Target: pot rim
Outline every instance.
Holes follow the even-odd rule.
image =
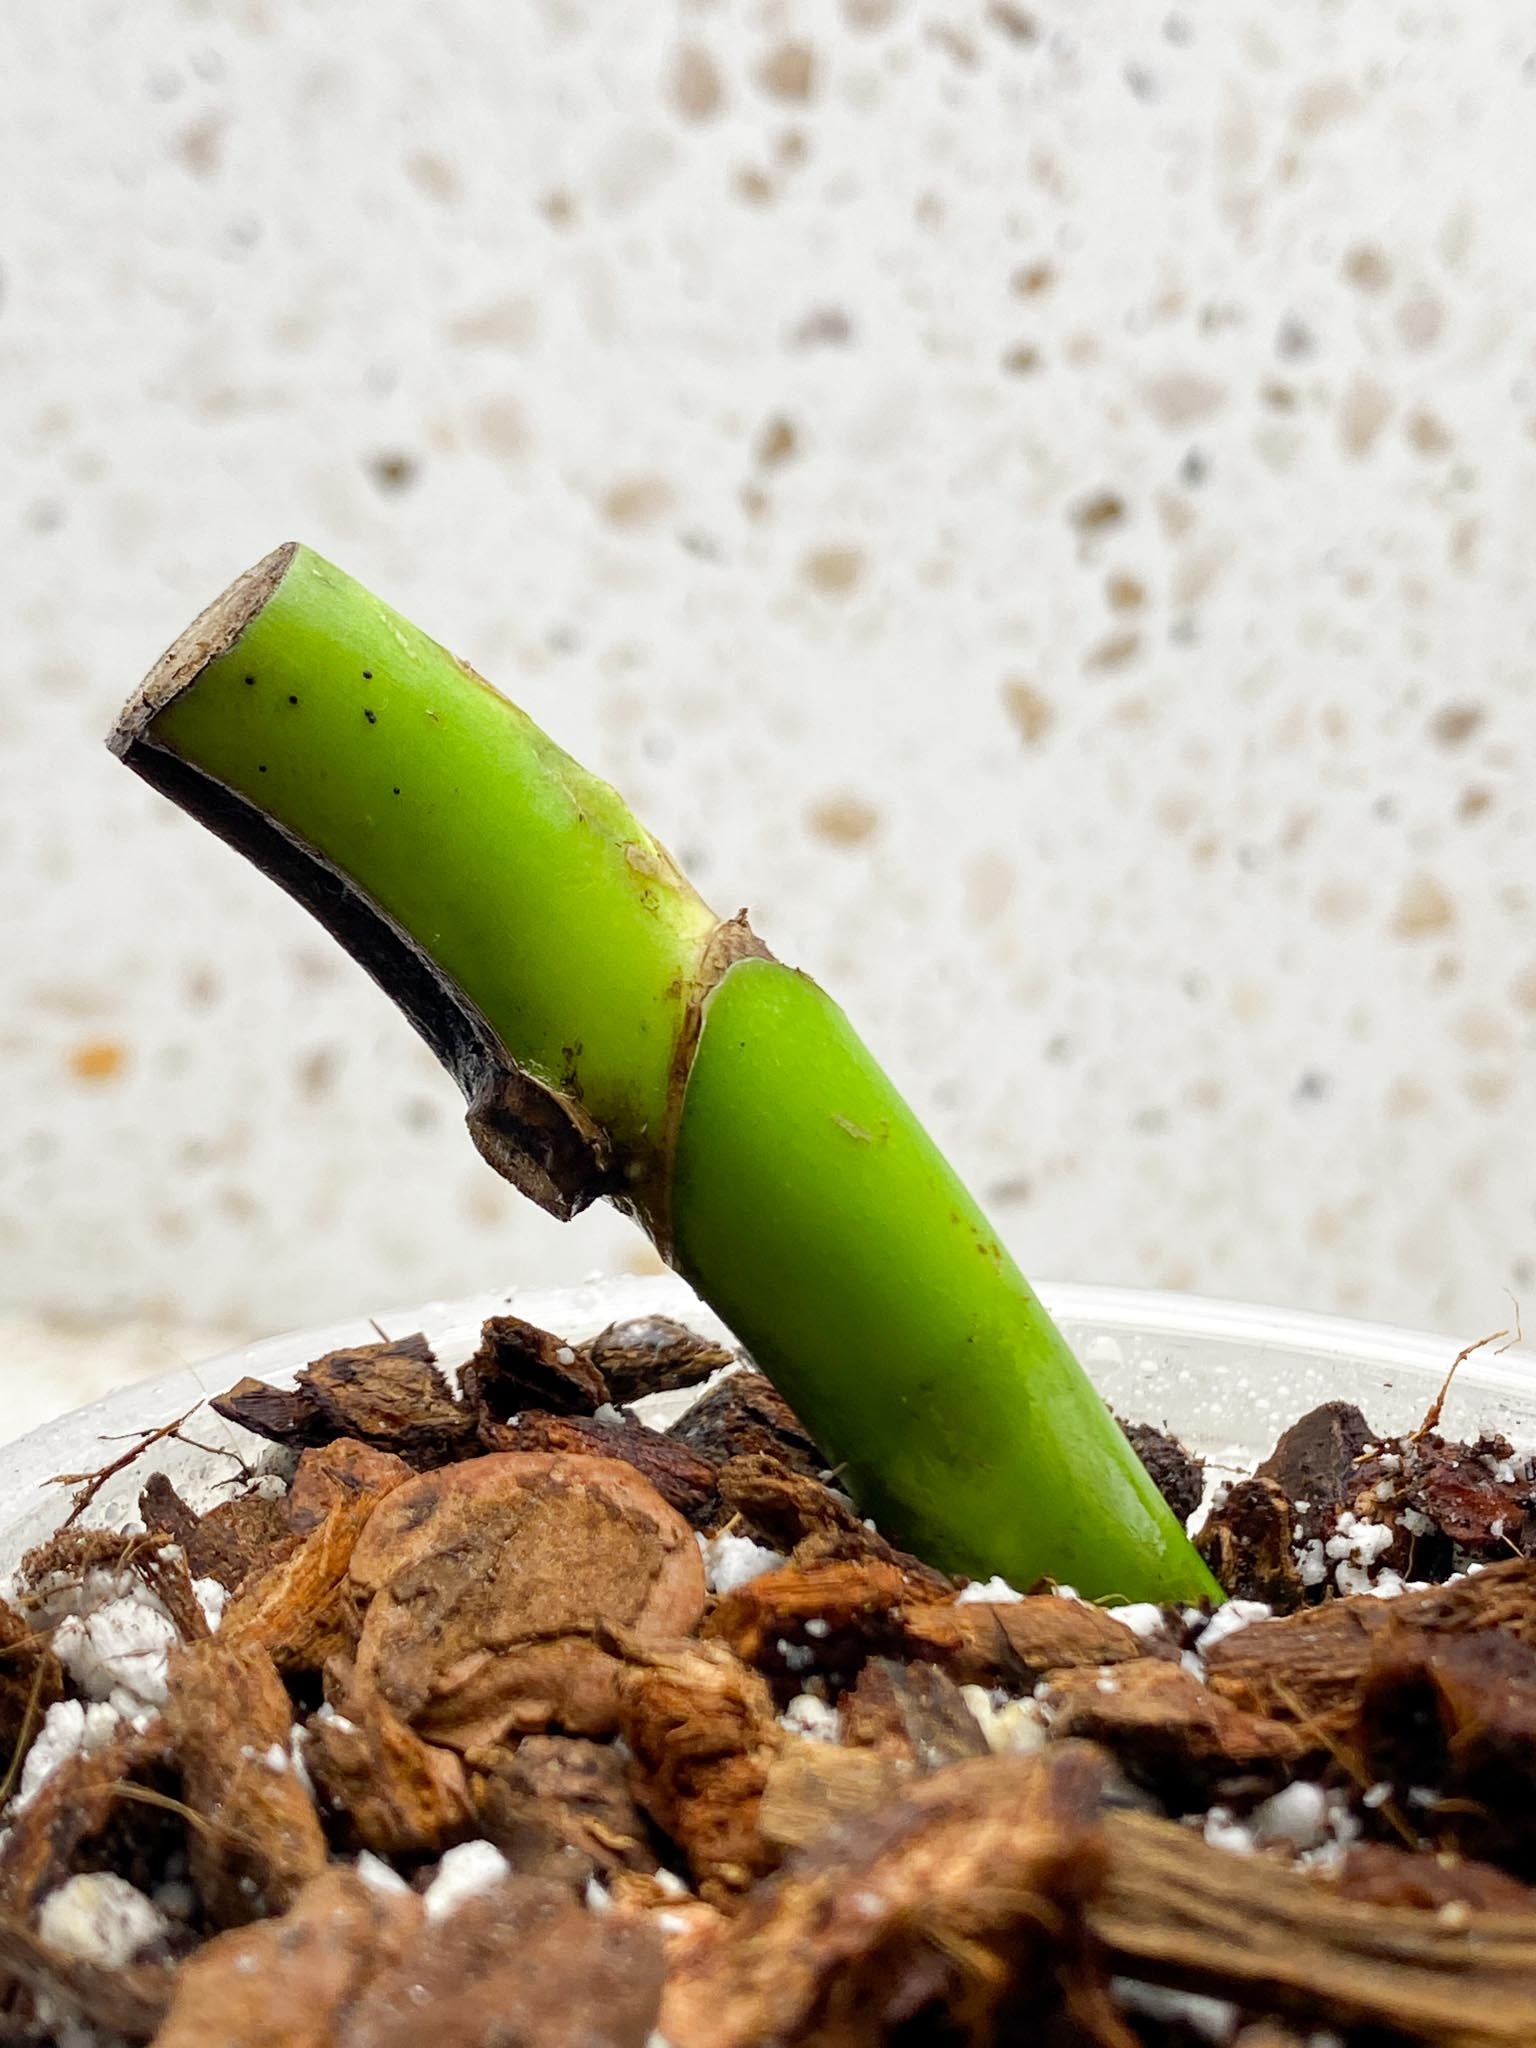
[[[1334,1396],[1359,1401],[1375,1419],[1383,1407],[1396,1410],[1390,1428],[1411,1427],[1438,1389],[1461,1345],[1452,1337],[1338,1316],[1152,1289],[1043,1281],[1037,1290],[1109,1402],[1132,1419],[1162,1422],[1190,1440],[1218,1469],[1236,1472],[1258,1457],[1303,1407]],[[649,1315],[673,1316],[708,1334],[729,1339],[729,1331],[676,1274],[600,1276],[574,1286],[493,1290],[285,1331],[155,1377],[134,1382],[0,1446],[0,1568],[61,1520],[67,1494],[49,1481],[59,1472],[88,1470],[103,1461],[103,1441],[157,1428],[248,1376],[281,1382],[325,1351],[424,1330],[444,1364],[458,1365],[472,1353],[484,1318],[509,1311],[579,1342],[614,1321]],[[1451,1428],[1467,1430],[1469,1403],[1480,1411],[1476,1423],[1536,1441],[1536,1349],[1473,1353],[1457,1377]],[[205,1410],[194,1418],[200,1443],[250,1449],[257,1442]],[[177,1444],[159,1462],[175,1478],[192,1467]],[[132,1472],[120,1493],[117,1516],[131,1511],[140,1481]]]

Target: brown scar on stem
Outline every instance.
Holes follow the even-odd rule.
[[[668,1079],[665,1124],[651,1159],[632,1176],[631,1206],[645,1223],[661,1256],[670,1261],[673,1241],[671,1208],[673,1168],[686,1090],[701,1032],[708,998],[734,964],[747,959],[771,960],[775,957],[751,927],[745,906],[732,919],[718,920],[702,945],[674,1046]]]

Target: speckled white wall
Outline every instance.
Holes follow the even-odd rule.
[[[1030,1269],[1361,1311],[1476,1334],[1536,1285],[1536,907],[1531,866],[1536,476],[1536,20],[1522,7],[1299,0],[752,0],[69,0],[0,21],[0,636],[3,1297],[23,1316],[252,1330],[427,1293],[644,1260],[632,1232],[600,1214],[564,1231],[515,1201],[463,1142],[451,1088],[366,983],[289,904],[107,760],[99,735],[128,685],[216,587],[282,537],[305,537],[461,651],[627,792],[712,895],[834,986],[976,1182]]]

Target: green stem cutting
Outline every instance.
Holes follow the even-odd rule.
[[[987,1220],[834,1003],[809,978],[771,958],[744,919],[719,920],[613,789],[578,765],[477,674],[309,549],[288,545],[239,578],[165,654],[122,714],[109,743],[128,765],[243,852],[311,910],[402,1008],[460,1083],[480,1152],[525,1194],[562,1217],[606,1196],[635,1216],[665,1256],[723,1316],[841,1467],[858,1502],[888,1532],[950,1569],[1027,1584],[1051,1576],[1093,1597],[1219,1599],[1213,1579]]]

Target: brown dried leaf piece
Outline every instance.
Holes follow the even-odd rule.
[[[352,1556],[351,1584],[368,1605],[357,1656],[358,1685],[379,1691],[425,1738],[462,1750],[497,1743],[509,1733],[558,1727],[574,1733],[605,1734],[615,1724],[617,1664],[594,1638],[600,1629],[614,1626],[656,1638],[688,1633],[698,1622],[705,1600],[702,1560],[691,1528],[638,1473],[618,1461],[542,1454],[490,1455],[420,1477],[393,1491],[375,1511]]]
[[[793,1555],[792,1562],[801,1566],[837,1559],[868,1559],[895,1564],[901,1568],[910,1598],[943,1600],[953,1597],[956,1582],[909,1554],[897,1549],[866,1524],[852,1504],[821,1481],[789,1467],[776,1457],[758,1454],[730,1459],[718,1470],[721,1504],[772,1547]]]
[[[1144,1656],[1144,1646],[1132,1631],[1106,1611],[1084,1602],[1038,1594],[1012,1602],[908,1606],[901,1610],[899,1654],[934,1662],[958,1683],[975,1683],[1021,1691],[1060,1669],[1125,1663]]]
[[[487,1450],[498,1452],[544,1452],[617,1459],[641,1474],[672,1507],[696,1527],[708,1527],[717,1513],[717,1468],[685,1445],[627,1415],[620,1423],[598,1422],[588,1418],[527,1411],[513,1424],[492,1423],[481,1428],[480,1436]]]
[[[895,1802],[915,1772],[911,1763],[874,1749],[860,1749],[791,1737],[769,1763],[758,1814],[758,1829],[764,1841],[782,1851],[803,1849],[845,1822],[880,1812]]]
[[[829,1463],[789,1406],[766,1377],[752,1369],[734,1373],[696,1402],[668,1433],[714,1463],[749,1455],[766,1455],[814,1479]]]
[[[463,1903],[443,1920],[422,1922],[396,1961],[376,1973],[335,2037],[335,2048],[419,2048],[428,2037],[435,2048],[646,2048],[659,2008],[663,1968],[660,1938],[644,1920],[590,1914],[558,1888],[527,1878],[512,1878]]]
[[[348,1571],[355,1546],[378,1502],[364,1494],[342,1496],[318,1525],[291,1550],[247,1582],[226,1609],[220,1632],[220,1640],[263,1645],[281,1671],[289,1675],[321,1670],[331,1657],[350,1654],[355,1645],[359,1624]]]
[[[1350,1721],[1379,1637],[1388,1629],[1425,1630],[1437,1634],[1469,1633],[1500,1627],[1536,1647],[1536,1562],[1514,1559],[1444,1586],[1434,1586],[1385,1600],[1366,1595],[1332,1602],[1285,1617],[1253,1623],[1222,1638],[1205,1653],[1210,1688],[1250,1712],[1280,1719]]]
[[[705,1641],[646,1645],[628,1638],[623,1645],[628,1659],[619,1678],[619,1728],[634,1757],[632,1786],[643,1809],[684,1852],[701,1894],[714,1903],[727,1903],[778,1860],[758,1830],[758,1808],[770,1765],[785,1742],[766,1685],[723,1646]]]
[[[421,1902],[412,1893],[379,1893],[348,1868],[332,1867],[306,1885],[287,1914],[216,1936],[199,1949],[178,1972],[173,2003],[154,2048],[333,2048],[337,2048],[338,2031],[371,1975],[394,1964],[422,1922]]]
[[[723,1507],[761,1541],[788,1554],[809,1537],[844,1537],[844,1555],[890,1558],[890,1547],[863,1523],[852,1504],[819,1479],[786,1464],[776,1455],[757,1453],[729,1458],[717,1469]]]
[[[289,1908],[304,1884],[326,1867],[326,1846],[313,1798],[295,1770],[290,1753],[293,1708],[268,1654],[256,1645],[237,1646],[220,1637],[172,1651],[167,1715],[181,1767],[185,1800],[202,1822],[190,1832],[188,1850],[192,1880],[207,1916],[216,1927],[232,1927]]]
[[[1501,1628],[1460,1635],[1390,1629],[1382,1634],[1363,1681],[1355,1737],[1365,1768],[1376,1781],[1436,1788],[1442,1797],[1439,1810],[1414,1815],[1423,1830],[1529,1878],[1536,1877],[1536,1647]]]
[[[366,1849],[384,1858],[422,1858],[435,1855],[474,1834],[476,1823],[463,1764],[455,1753],[425,1744],[381,1698],[349,1697],[344,1715],[317,1715],[310,1720],[304,1757],[324,1813],[342,1817],[348,1850]]]
[[[890,1650],[901,1632],[895,1615],[906,1592],[906,1581],[897,1565],[873,1560],[836,1560],[811,1566],[787,1565],[761,1575],[720,1598],[705,1622],[703,1633],[728,1645],[742,1661],[801,1691],[806,1671],[850,1680],[870,1654]]]
[[[535,1735],[485,1761],[484,1773],[475,1779],[474,1794],[481,1830],[520,1873],[582,1884],[594,1873],[609,1875],[621,1869],[644,1873],[658,1867],[644,1818],[632,1792],[624,1756],[615,1746],[576,1738]]]
[[[1415,1468],[1405,1490],[1405,1501],[1427,1516],[1454,1546],[1476,1559],[1503,1559],[1529,1546],[1532,1497],[1531,1482],[1517,1478],[1500,1478],[1497,1468],[1512,1457],[1512,1447],[1503,1439],[1486,1440],[1470,1446],[1447,1443],[1435,1434],[1417,1441]]]
[[[465,1456],[473,1440],[474,1424],[469,1410],[454,1397],[424,1338],[416,1335],[393,1341],[338,1350],[322,1357],[296,1375],[298,1388],[315,1405],[329,1437],[348,1436],[400,1456],[415,1467],[437,1466]]]
[[[323,1418],[316,1403],[301,1389],[276,1386],[255,1378],[243,1377],[226,1394],[210,1399],[209,1406],[225,1420],[252,1433],[285,1446],[294,1447],[325,1442],[336,1433]]]
[[[681,1324],[662,1317],[644,1317],[610,1325],[585,1348],[592,1364],[604,1378],[610,1401],[622,1405],[652,1394],[695,1386],[737,1359],[733,1350],[697,1334]]]
[[[1306,1595],[1294,1556],[1295,1516],[1289,1495],[1273,1480],[1254,1478],[1233,1485],[1221,1506],[1213,1508],[1198,1536],[1197,1549],[1222,1587],[1230,1596],[1264,1602],[1282,1614],[1299,1606]]]
[[[199,1515],[188,1506],[164,1474],[154,1474],[140,1493],[139,1512],[150,1530],[163,1530],[184,1552],[189,1573],[195,1578],[213,1578],[233,1594],[254,1571],[265,1568],[293,1545],[283,1504],[254,1493],[221,1503]]]
[[[1063,2003],[1064,1983],[1090,1981],[1079,1931],[1081,1904],[1099,1880],[1104,1861],[1095,1836],[1101,1772],[1092,1752],[1066,1746],[1040,1758],[996,1757],[965,1762],[917,1780],[888,1808],[825,1836],[751,1896],[738,1918],[676,1959],[664,1997],[659,2029],[674,2048],[852,2048],[852,2044],[951,2037],[1021,2039]]]
[[[396,1455],[350,1438],[341,1438],[323,1446],[308,1448],[301,1454],[289,1491],[278,1507],[293,1535],[305,1537],[321,1524],[339,1502],[362,1499],[374,1504],[413,1475],[413,1467]]]
[[[927,1770],[988,1752],[987,1740],[954,1681],[933,1664],[904,1664],[878,1656],[867,1661],[854,1687],[843,1694],[840,1704],[841,1740],[852,1747],[877,1751],[882,1755]]]
[[[953,1681],[1022,1689],[1057,1668],[1124,1662],[1144,1654],[1140,1639],[1104,1609],[1046,1594],[1005,1603],[912,1601],[906,1574],[897,1564],[871,1560],[838,1560],[809,1566],[791,1564],[763,1574],[718,1600],[703,1632],[728,1643],[740,1657],[784,1686],[800,1690],[809,1671],[841,1683],[850,1681],[871,1654],[935,1663]]]
[[[1145,1658],[1102,1673],[1094,1667],[1053,1673],[1047,1698],[1053,1738],[1082,1737],[1107,1746],[1130,1776],[1179,1812],[1203,1806],[1217,1787],[1248,1778],[1267,1788],[1291,1774],[1309,1749],[1294,1725],[1250,1715],[1214,1694],[1177,1664]]]
[[[495,1420],[504,1421],[529,1408],[556,1414],[589,1415],[610,1398],[602,1373],[572,1344],[513,1315],[490,1317],[483,1325],[480,1346],[464,1370],[465,1397]]]

